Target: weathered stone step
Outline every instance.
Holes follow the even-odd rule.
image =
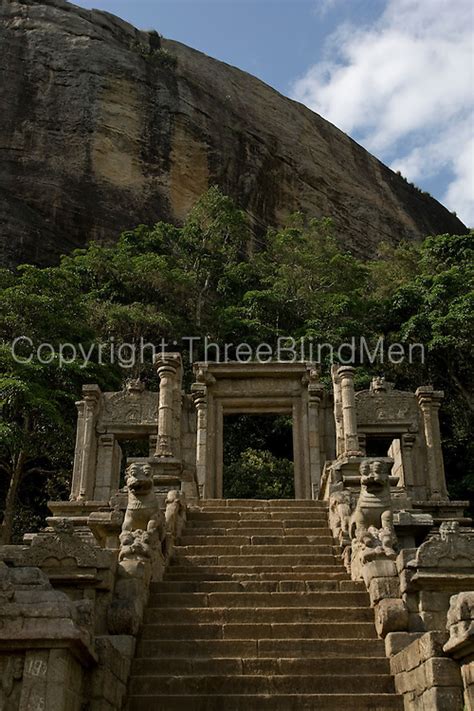
[[[326,534],[330,533],[326,517],[314,518],[304,518],[266,519],[252,520],[244,519],[240,520],[236,518],[232,519],[223,519],[199,518],[197,516],[187,521],[186,530],[211,528],[209,529],[219,528],[230,529],[241,528],[250,529],[256,536],[260,529],[270,528],[289,529],[313,529],[324,530]]]
[[[286,622],[220,623],[198,623],[180,622],[161,624],[147,623],[142,630],[142,640],[169,640],[232,639],[243,640],[247,639],[262,640],[267,639],[284,640],[315,640],[328,638],[339,639],[345,639],[349,637],[360,639],[376,639],[376,634],[373,622],[331,622],[320,621],[316,622]]]
[[[128,711],[208,711],[341,711],[346,708],[356,711],[403,711],[403,701],[400,697],[390,694],[376,694],[312,694],[304,695],[300,694],[250,695],[208,695],[196,696],[186,695],[174,696],[164,695],[160,696],[158,707],[155,697],[137,696],[131,697]]]
[[[370,657],[360,658],[356,656],[326,659],[322,658],[229,658],[195,658],[191,659],[175,658],[166,659],[138,658],[134,659],[132,672],[134,676],[151,675],[202,675],[206,674],[219,675],[264,674],[264,675],[285,674],[303,675],[310,674],[315,676],[334,675],[369,674],[388,674],[390,668],[388,659],[380,657]]]
[[[328,501],[301,499],[274,499],[270,500],[266,499],[204,499],[199,502],[195,508],[238,508],[236,509],[251,508],[269,509],[280,508],[328,508]]]
[[[360,591],[364,590],[364,584],[358,581],[352,581],[348,579],[314,580],[289,580],[280,577],[274,580],[184,580],[166,580],[153,584],[153,590],[164,593],[215,592],[231,592],[235,593],[244,592],[297,592]]]
[[[344,623],[353,622],[373,622],[374,618],[373,610],[367,607],[343,608],[290,606],[290,607],[227,607],[207,607],[187,608],[179,607],[158,609],[148,606],[143,620],[146,625],[168,624],[207,623],[223,624],[232,623],[253,623],[256,619],[259,623],[321,623],[331,621]]]
[[[300,512],[297,510],[286,510],[273,511],[275,510],[257,511],[209,510],[190,510],[187,515],[187,520],[192,521],[196,520],[203,521],[244,521],[253,523],[291,520],[297,522],[302,519],[307,520],[312,522],[327,521],[327,511],[318,509],[310,510],[305,509]]]
[[[179,542],[179,546],[253,546],[251,547],[266,545],[278,546],[311,545],[316,547],[321,546],[331,547],[335,545],[332,536],[297,535],[251,535],[247,536],[241,535],[184,535]]]
[[[329,527],[319,527],[315,526],[307,528],[294,527],[290,528],[274,525],[267,527],[263,530],[256,530],[255,527],[247,527],[242,521],[240,525],[222,527],[218,526],[214,527],[205,525],[195,525],[199,522],[194,521],[188,523],[182,537],[235,536],[240,537],[244,536],[249,538],[260,537],[266,538],[274,536],[278,537],[299,536],[310,536],[315,539],[321,538],[334,540]]]
[[[185,571],[178,568],[169,568],[164,579],[167,581],[177,580],[178,581],[225,581],[242,580],[255,581],[259,580],[314,581],[349,580],[349,575],[344,571],[335,566],[333,568],[334,572],[330,572],[326,567],[314,567],[313,570],[318,572],[308,572],[308,570],[281,570],[276,566],[260,573],[258,567],[248,567],[235,572],[230,568],[216,566],[214,569],[209,568],[203,571],[198,569],[194,570],[188,567]]]
[[[131,678],[130,694],[143,696],[156,695],[188,694],[196,695],[209,694],[280,694],[299,693],[306,694],[323,693],[328,694],[332,690],[338,693],[369,693],[376,689],[378,693],[394,693],[393,679],[386,673],[385,675],[351,675],[337,676],[337,686],[332,678],[326,676],[303,675],[264,675],[218,676],[162,676],[150,675]]]
[[[376,639],[352,638],[341,639],[329,637],[324,639],[199,639],[160,639],[156,640],[144,639],[140,640],[137,647],[137,657],[144,658],[162,658],[172,657],[193,659],[198,657],[215,658],[225,658],[238,656],[244,658],[254,657],[297,658],[303,658],[310,657],[327,659],[345,657],[372,657],[385,658],[384,641]]]
[[[333,554],[326,555],[322,554],[317,555],[311,554],[298,554],[290,555],[286,554],[270,555],[263,554],[259,555],[252,554],[232,555],[180,555],[178,554],[173,556],[172,565],[210,566],[214,565],[238,567],[245,566],[275,566],[276,562],[282,566],[302,566],[321,565],[328,566],[341,565],[340,560],[336,560]]]
[[[304,593],[292,592],[285,593],[269,592],[239,592],[182,593],[151,593],[148,604],[148,609],[153,610],[159,608],[210,608],[219,607],[232,608],[236,607],[241,608],[247,607],[251,609],[260,608],[277,608],[302,607],[329,608],[334,609],[352,607],[369,607],[369,598],[366,592],[335,592],[322,592]]]
[[[292,545],[288,544],[284,545],[274,545],[270,544],[264,545],[218,545],[208,543],[201,545],[179,545],[175,547],[173,558],[184,556],[217,556],[228,555],[235,556],[258,555],[273,556],[290,555],[333,556],[341,550],[335,545],[301,544]]]

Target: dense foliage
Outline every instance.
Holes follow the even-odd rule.
[[[256,244],[243,213],[214,188],[200,200],[182,228],[163,223],[124,233],[114,247],[94,244],[63,259],[60,266],[44,269],[24,265],[15,272],[1,270],[0,351],[0,495],[5,511],[4,537],[34,527],[46,512],[46,499],[66,491],[73,453],[75,417],[74,403],[84,382],[98,382],[102,387],[117,388],[123,378],[141,376],[151,388],[158,386],[151,365],[151,348],[145,352],[145,360],[122,368],[110,358],[119,343],[129,343],[122,356],[143,342],[176,341],[185,358],[190,344],[182,338],[193,336],[219,343],[276,344],[278,337],[308,338],[337,346],[348,339],[363,336],[374,345],[380,337],[407,345],[422,342],[426,348],[426,362],[363,363],[358,378],[359,387],[366,386],[372,373],[384,374],[401,388],[413,389],[428,382],[447,393],[441,417],[449,488],[454,497],[466,497],[473,484],[473,446],[471,438],[473,411],[472,334],[474,330],[474,235],[428,237],[422,245],[381,246],[376,259],[363,263],[336,244],[329,219],[307,221],[296,214],[284,230],[271,230]],[[243,495],[252,471],[267,492],[273,487],[285,494],[286,459],[245,438],[245,445],[229,462],[234,495]],[[19,363],[12,357],[11,342],[20,335],[30,338],[16,344],[16,352],[28,360],[40,343],[71,344],[64,352],[67,363],[57,355],[44,365],[34,356],[30,362]],[[91,358],[71,360],[72,349],[80,346]],[[323,377],[327,378],[331,354],[322,352]],[[194,360],[203,343],[194,343]],[[227,356],[236,355],[232,346]]]

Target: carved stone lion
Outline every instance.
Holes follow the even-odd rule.
[[[122,528],[122,532],[141,530],[151,532],[158,531],[162,539],[163,525],[163,516],[159,508],[158,500],[154,492],[151,466],[148,464],[133,463],[127,468],[125,481],[128,492],[128,501],[124,521]]]
[[[354,512],[351,517],[350,528],[351,537],[370,547],[381,546],[392,554],[397,541],[393,524],[393,514],[391,501],[389,476],[390,472],[389,464],[383,460],[365,460],[360,464],[361,487],[359,498]]]

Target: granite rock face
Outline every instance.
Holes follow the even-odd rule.
[[[466,232],[464,225],[438,202],[413,188],[334,126],[301,105],[286,98],[253,77],[183,45],[137,29],[106,12],[84,10],[62,0],[1,0],[0,5],[0,132],[2,159],[0,166],[0,263],[11,265],[25,261],[47,264],[55,261],[59,255],[92,240],[113,241],[122,230],[163,219],[181,223],[195,200],[213,183],[235,198],[251,219],[256,235],[268,224],[280,225],[288,214],[299,209],[311,216],[332,216],[342,241],[359,255],[369,256],[378,242],[421,238],[430,233]]]

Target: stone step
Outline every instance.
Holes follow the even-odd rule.
[[[144,675],[132,678],[130,685],[130,694],[140,696],[182,695],[249,694],[272,694],[276,695],[293,693],[310,694],[331,692],[331,688],[338,693],[370,693],[375,689],[380,693],[394,693],[393,679],[387,674],[381,675],[352,675],[337,676],[337,687],[335,688],[334,679],[326,676],[302,675],[276,675],[204,676],[176,676]]]
[[[315,509],[313,510],[304,510],[300,512],[296,510],[287,511],[283,510],[277,511],[272,510],[260,511],[207,510],[190,510],[187,514],[187,520],[192,521],[196,520],[203,521],[245,521],[252,525],[262,522],[268,522],[292,520],[297,522],[301,520],[307,520],[314,524],[316,522],[327,522],[327,511]]]
[[[168,711],[340,711],[348,707],[352,711],[403,711],[403,700],[399,697],[392,694],[375,694],[315,694],[235,695],[203,695],[199,696],[185,695],[176,696],[162,695],[159,700],[159,707],[154,696],[137,696],[131,697],[127,711],[157,711],[162,709]]]
[[[137,646],[136,658],[189,658],[193,659],[201,657],[210,658],[225,658],[239,656],[243,658],[256,657],[291,658],[304,658],[308,657],[329,659],[333,658],[348,657],[360,658],[365,657],[385,658],[385,651],[384,642],[378,639],[350,638],[341,639],[332,637],[321,639],[217,639],[165,639],[161,638],[157,640],[145,639],[140,639]]]
[[[268,556],[293,555],[299,556],[303,555],[320,556],[334,556],[334,554],[340,553],[340,548],[334,545],[300,544],[292,545],[288,544],[284,545],[274,545],[270,544],[262,545],[258,544],[246,545],[233,545],[229,544],[221,545],[207,543],[200,545],[179,545],[174,548],[173,558],[184,556],[216,556],[229,555],[233,556],[262,555]]]
[[[169,568],[164,578],[166,580],[200,580],[204,581],[217,580],[299,580],[303,581],[318,580],[350,580],[349,575],[337,566],[333,566],[334,573],[329,568],[322,566],[313,566],[313,570],[309,570],[303,566],[302,570],[281,570],[278,566],[270,567],[260,573],[258,567],[249,567],[234,571],[233,567],[217,566],[213,568],[208,568],[203,570],[188,568]]]
[[[374,618],[373,610],[368,607],[340,607],[336,608],[324,607],[299,607],[295,606],[285,607],[220,607],[193,607],[155,608],[148,606],[144,618],[144,624],[149,625],[167,624],[210,623],[220,624],[235,623],[245,623],[249,624],[257,620],[261,623],[308,623],[339,622],[343,623],[354,622],[373,622]]]
[[[234,526],[216,527],[201,525],[196,520],[188,523],[182,537],[200,537],[221,536],[229,537],[233,536],[242,537],[242,536],[251,538],[258,537],[266,538],[275,536],[281,538],[286,538],[290,536],[309,536],[313,539],[327,539],[334,540],[331,532],[328,527],[318,527],[316,526],[305,528],[298,527],[286,528],[282,526],[273,525],[265,528],[265,530],[256,529],[242,524]]]
[[[375,627],[373,622],[331,622],[319,621],[317,622],[251,622],[207,623],[173,622],[156,624],[148,623],[143,627],[141,635],[142,640],[199,640],[203,639],[224,640],[230,639],[243,640],[247,639],[258,640],[270,639],[281,640],[312,640],[325,639],[330,637],[334,639],[346,639],[350,637],[360,639],[376,639]]]
[[[317,555],[311,554],[298,554],[290,555],[286,554],[270,555],[263,554],[257,555],[247,554],[237,555],[181,555],[177,554],[173,556],[172,565],[209,566],[217,565],[230,567],[255,566],[273,566],[277,563],[281,566],[341,566],[340,560],[336,560],[333,554],[326,555],[322,554]]]
[[[332,536],[292,535],[251,535],[247,536],[243,535],[214,535],[188,535],[182,536],[179,542],[179,546],[252,546],[252,547],[265,545],[280,546],[311,545],[316,547],[320,546],[333,547],[335,544]]]
[[[274,499],[270,500],[266,499],[205,499],[200,501],[197,505],[191,508],[207,508],[211,509],[216,508],[235,508],[239,509],[252,508],[268,509],[283,508],[328,508],[328,501],[300,499]]]
[[[196,517],[187,520],[186,531],[199,528],[202,529],[211,528],[232,529],[241,528],[250,529],[256,536],[260,529],[270,528],[287,529],[301,529],[324,530],[326,534],[330,533],[326,517],[322,518],[288,518],[279,520],[275,519],[244,520],[224,518],[226,519],[201,518]],[[202,514],[203,518],[206,515]]]
[[[265,675],[284,674],[303,675],[310,674],[315,676],[334,675],[369,674],[388,674],[390,668],[388,659],[380,657],[369,657],[361,658],[352,656],[328,659],[320,658],[204,658],[185,659],[181,658],[158,659],[150,658],[135,658],[132,671],[133,676],[152,675],[221,675],[261,674]]]
[[[151,593],[148,603],[148,610],[153,610],[159,608],[213,608],[217,607],[234,608],[278,608],[302,607],[306,608],[326,608],[337,609],[341,608],[368,607],[369,599],[367,592],[334,592],[299,593],[295,592],[282,593],[270,592],[239,592],[181,593],[167,593],[161,592],[157,594]]]
[[[193,592],[210,593],[214,592],[218,593],[229,592],[237,593],[242,592],[263,592],[267,593],[278,592],[298,592],[363,591],[364,587],[363,583],[346,579],[316,580],[288,580],[281,578],[273,580],[193,580],[166,580],[153,584],[152,590],[158,593],[186,593]]]

